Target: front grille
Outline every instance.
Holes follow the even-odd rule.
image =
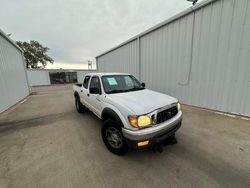
[[[177,106],[173,106],[175,107],[172,107],[166,110],[162,111],[157,114],[157,121],[156,123],[158,124],[166,121],[170,119],[176,115],[178,113]]]

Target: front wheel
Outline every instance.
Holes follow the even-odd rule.
[[[111,120],[106,120],[103,125],[102,130],[102,138],[108,150],[117,155],[125,155],[128,151],[128,147],[124,138],[122,134],[121,127]]]

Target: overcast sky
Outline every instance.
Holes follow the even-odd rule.
[[[27,41],[32,40],[37,40],[43,45],[50,48],[49,54],[55,61],[54,65],[47,68],[87,68],[82,64],[90,60],[94,61],[95,56],[147,29],[191,6],[191,4],[185,0],[69,0],[6,0],[0,0],[1,5],[0,10],[0,28],[6,33],[12,33],[11,38],[15,40]]]

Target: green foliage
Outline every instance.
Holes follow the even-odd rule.
[[[29,68],[36,69],[45,68],[48,62],[53,64],[54,60],[50,57],[47,54],[47,53],[49,49],[48,47],[43,47],[39,42],[31,40],[30,43],[26,42],[18,41],[16,42],[19,47],[24,51],[24,56],[26,63],[26,67]],[[39,66],[40,65],[42,66]]]

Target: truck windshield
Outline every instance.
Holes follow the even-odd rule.
[[[131,75],[110,75],[106,76],[102,76],[102,81],[104,89],[107,94],[118,93],[134,91],[145,89],[137,79]]]

